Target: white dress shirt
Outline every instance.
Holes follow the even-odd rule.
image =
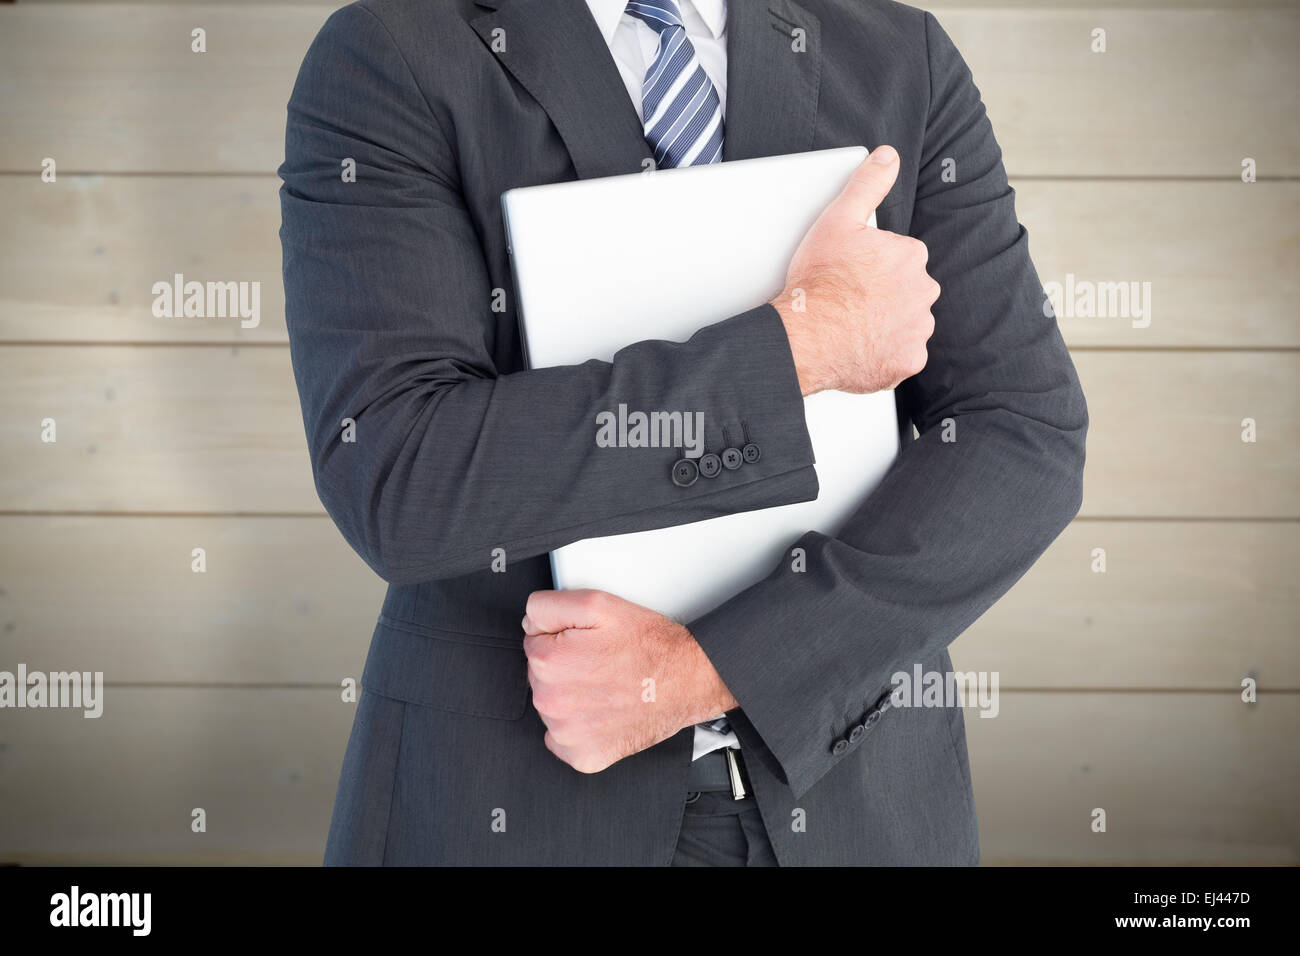
[[[627,0],[585,0],[611,52],[638,116],[642,121],[642,91],[644,78],[658,51],[659,35],[642,20],[626,14]],[[697,54],[700,64],[717,92],[725,123],[726,101],[726,0],[678,0],[686,33]],[[722,734],[703,724],[695,727],[693,760],[722,747],[740,747],[734,731]]]
[[[642,121],[642,91],[645,74],[653,62],[658,49],[658,34],[642,20],[625,14],[626,0],[587,0],[587,4],[613,56],[638,116]],[[726,99],[726,0],[678,0],[687,35],[695,49],[701,65],[717,92],[725,121]]]

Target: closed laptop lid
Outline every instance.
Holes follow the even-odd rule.
[[[862,146],[513,189],[501,197],[518,297],[521,332],[530,368],[577,364],[592,359],[608,361],[624,346],[648,339],[684,341],[701,328],[762,304],[783,290],[787,267],[802,237],[868,153]],[[685,621],[698,616],[770,573],[795,541],[810,529],[834,535],[881,479],[899,450],[899,428],[892,391],[863,396],[825,391],[805,399],[805,416],[814,449],[820,492],[815,501],[733,514],[664,529],[587,539],[557,550],[551,555],[557,588],[599,588]]]

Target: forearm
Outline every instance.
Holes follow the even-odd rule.
[[[497,547],[511,560],[525,559],[586,537],[647,530],[732,512],[808,500],[816,495],[817,484],[798,388],[778,318],[762,307],[705,329],[686,343],[643,342],[623,350],[613,360],[485,378],[464,375],[436,357],[395,362],[388,355],[412,355],[397,344],[368,352],[360,349],[345,363],[296,359],[318,490],[325,506],[352,545],[386,580],[402,582],[457,575],[487,568]],[[765,449],[760,461],[681,488],[669,477],[673,462],[691,452],[681,447],[598,447],[597,413],[616,412],[621,404],[632,410],[701,413],[708,448],[717,449],[724,426],[733,437],[744,430]],[[344,441],[339,422],[353,419],[355,442]],[[306,328],[297,333],[301,343],[313,335]]]
[[[1086,413],[1076,383],[1063,381],[1054,391],[1038,397],[1041,420],[997,409],[971,411],[956,417],[962,451],[943,441],[938,427],[908,446],[872,498],[837,537],[809,533],[796,544],[806,553],[799,565],[787,560],[767,578],[688,627],[782,768],[798,796],[838,761],[833,745],[889,686],[892,674],[902,666],[932,659],[1008,590],[1067,524],[1079,507]]]

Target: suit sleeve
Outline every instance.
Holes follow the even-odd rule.
[[[346,539],[381,577],[399,584],[455,576],[488,568],[494,548],[504,548],[510,560],[533,556],[582,538],[652,529],[734,512],[816,498],[817,482],[794,365],[780,317],[769,304],[724,318],[682,343],[646,341],[628,346],[610,361],[506,374],[494,365],[496,326],[491,282],[474,221],[467,211],[452,137],[382,22],[362,6],[352,5],[332,14],[306,55],[288,107],[285,160],[280,170],[286,320],[317,492]],[[744,428],[765,450],[759,463],[681,488],[670,479],[681,448],[598,448],[597,415],[622,405],[633,411],[703,412],[707,435]],[[356,162],[355,182],[344,181],[342,163]]]
[[[999,147],[968,68],[937,21],[925,13],[931,93],[911,234],[928,244],[930,273],[941,284],[927,366],[897,391],[920,434],[902,453],[875,492],[835,538],[811,532],[796,544],[806,551],[806,571],[792,561],[689,626],[740,704],[739,732],[755,732],[774,756],[797,798],[866,738],[854,726],[872,727],[896,669],[933,659],[1017,581],[1077,512],[1081,502],[1087,411],[1076,373],[1030,258],[1026,232],[1018,222]],[[956,182],[942,181],[945,158],[956,163]]]

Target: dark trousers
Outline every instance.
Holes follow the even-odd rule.
[[[726,791],[687,794],[680,834],[671,866],[779,866],[765,830],[753,796],[737,801]]]

